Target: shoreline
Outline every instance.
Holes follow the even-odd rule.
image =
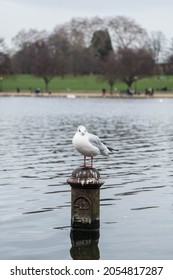
[[[20,92],[21,93],[13,92],[0,92],[0,97],[64,97],[73,99],[74,98],[173,98],[173,92],[156,92],[152,95],[147,95],[144,93],[130,95],[126,93],[113,93],[112,95],[108,93],[104,96],[99,92],[62,92],[44,93],[40,93]]]

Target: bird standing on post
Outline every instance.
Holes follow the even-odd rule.
[[[100,154],[103,155],[108,156],[108,154],[114,149],[106,147],[106,145],[101,142],[100,138],[96,135],[87,132],[87,131],[85,127],[81,125],[81,126],[78,127],[77,131],[74,136],[72,142],[77,151],[83,155],[84,157],[84,162],[83,167],[86,168],[88,167],[91,168],[93,167],[93,157]],[[87,166],[86,163],[86,157],[90,157],[91,161],[90,162],[90,166]]]

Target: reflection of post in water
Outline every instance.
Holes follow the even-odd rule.
[[[73,260],[95,260],[99,259],[100,255],[98,246],[99,238],[99,229],[97,230],[77,230],[71,229],[70,237],[71,239],[72,246],[70,252],[71,256]]]
[[[72,173],[71,177],[67,181],[72,188],[71,193],[71,240],[72,242],[71,255],[73,259],[99,259],[98,238],[99,240],[100,214],[100,187],[104,182],[100,179],[100,175],[98,171],[94,168],[76,168]]]

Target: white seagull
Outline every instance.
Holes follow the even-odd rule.
[[[93,157],[100,154],[103,155],[108,156],[108,154],[114,149],[106,147],[106,145],[102,143],[99,137],[93,134],[87,132],[87,129],[83,126],[82,125],[78,127],[77,131],[74,136],[72,142],[77,151],[83,155],[84,157],[84,162],[83,166],[84,168],[88,167],[92,168],[93,166]],[[86,163],[86,157],[90,157],[91,158],[91,162],[90,166],[87,166]]]

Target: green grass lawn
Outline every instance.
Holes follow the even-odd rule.
[[[90,91],[100,91],[104,87],[108,88],[108,87],[107,83],[97,78],[96,76],[92,75],[87,75],[85,76],[66,76],[63,80],[61,77],[57,77],[53,78],[49,84],[49,91],[53,92],[68,91],[80,91],[85,92]],[[30,89],[34,90],[36,88],[40,88],[43,92],[45,91],[45,87],[44,80],[40,78],[30,75],[17,75],[15,76],[10,76],[3,79],[3,91],[16,91],[17,86],[22,91],[26,92],[30,90]]]
[[[109,91],[109,87],[108,83],[102,80],[94,75],[87,75],[85,76],[68,76],[63,79],[59,77],[54,78],[49,84],[49,91],[54,92],[66,91],[67,92],[101,92],[102,88],[106,88],[107,92]],[[16,91],[16,88],[19,87],[21,92],[26,92],[30,91],[30,89],[34,90],[36,88],[40,88],[43,93],[45,90],[45,85],[43,79],[30,75],[18,75],[14,76],[4,77],[2,81],[0,81],[0,85],[4,92],[12,92]],[[137,89],[137,91],[143,91],[147,88],[151,87],[155,89],[159,89],[164,87],[168,87],[171,91],[173,88],[173,76],[164,76],[162,77],[155,77],[147,78],[140,80],[136,81],[133,85],[133,89]],[[127,89],[127,85],[121,82],[117,82],[114,87],[116,92],[122,91]]]

